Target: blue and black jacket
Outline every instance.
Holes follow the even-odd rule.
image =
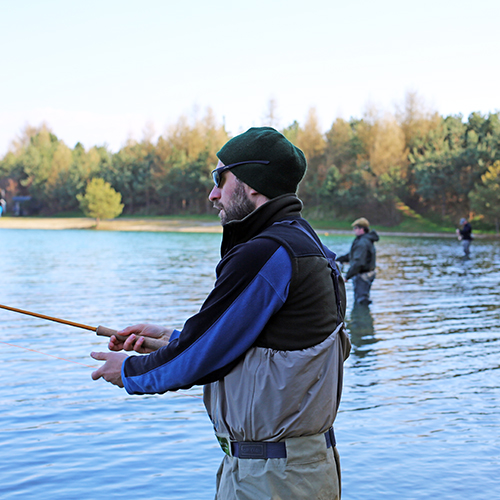
[[[126,391],[134,394],[159,393],[210,383],[221,379],[231,371],[251,346],[266,347],[280,351],[304,349],[320,343],[328,337],[343,319],[345,312],[345,289],[341,276],[337,281],[337,291],[325,250],[314,231],[300,215],[302,204],[295,195],[283,195],[264,204],[241,221],[233,221],[224,226],[221,254],[222,260],[217,264],[215,285],[199,312],[186,321],[182,331],[174,331],[167,346],[146,356],[131,356],[123,363],[122,378]]]

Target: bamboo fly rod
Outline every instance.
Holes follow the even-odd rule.
[[[126,340],[126,336],[117,335],[117,331],[106,327],[100,326],[95,327],[62,319],[41,314],[4,305],[0,304],[0,308],[18,313],[32,316],[51,321],[60,323],[71,326],[96,332],[96,335],[108,337],[115,335],[118,340],[122,341]],[[143,347],[153,350],[156,350],[166,345],[164,341],[157,339],[148,337],[144,337]]]

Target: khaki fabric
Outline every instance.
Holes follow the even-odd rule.
[[[254,347],[248,350],[243,360],[223,379],[204,387],[204,402],[217,435],[226,436],[232,441],[270,441],[275,442],[294,437],[320,434],[328,430],[333,424],[341,398],[343,375],[343,363],[349,352],[350,345],[343,323],[324,341],[310,348],[294,351],[277,351],[267,348]]]
[[[287,459],[240,459],[225,455],[217,474],[217,489],[215,500],[340,500],[340,461],[336,447],[327,448],[324,434],[320,435],[286,439]]]

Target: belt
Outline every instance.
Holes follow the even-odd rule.
[[[286,445],[284,441],[280,442],[230,442],[227,438],[216,436],[223,451],[230,456],[242,459],[263,459],[286,458]],[[333,428],[330,429],[324,433],[327,448],[335,446],[336,442]]]

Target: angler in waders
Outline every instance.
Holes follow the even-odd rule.
[[[379,240],[379,236],[374,230],[370,230],[370,226],[369,221],[363,217],[356,220],[352,223],[353,230],[356,237],[353,242],[349,253],[338,257],[337,261],[342,263],[347,262],[351,265],[345,277],[346,281],[352,279],[354,287],[354,302],[365,306],[371,304],[370,293],[371,287],[376,275],[375,271],[376,261],[376,252],[374,243]]]
[[[456,233],[458,238],[462,245],[465,257],[469,257],[470,253],[470,246],[473,238],[472,235],[472,227],[470,223],[463,217],[460,221],[461,229],[456,229]]]
[[[217,498],[222,500],[287,498],[294,499],[340,498],[340,465],[332,426],[340,403],[344,361],[350,352],[350,343],[344,329],[345,287],[335,262],[335,254],[323,245],[309,224],[301,216],[302,203],[295,194],[306,169],[306,160],[302,152],[275,129],[265,127],[251,129],[227,142],[217,154],[219,162],[213,173],[214,186],[209,197],[218,210],[223,228],[221,259],[216,269],[217,281],[198,313],[187,320],[181,331],[150,325],[134,325],[117,333],[130,337],[124,342],[111,336],[110,349],[146,351],[141,348],[144,336],[163,338],[165,346],[145,356],[128,356],[122,352],[93,353],[93,358],[107,362],[91,375],[95,379],[102,377],[134,394],[162,393],[196,385],[204,385],[204,402],[218,439],[225,454],[217,475]]]

